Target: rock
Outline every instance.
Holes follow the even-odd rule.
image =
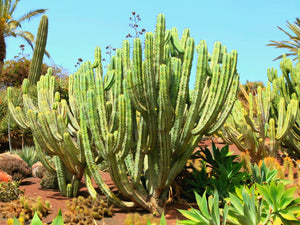
[[[18,181],[23,179],[24,178],[31,176],[31,169],[27,164],[21,157],[16,154],[12,154],[8,152],[9,153],[4,153],[0,154],[0,170],[4,171],[10,175],[14,181]]]
[[[47,171],[44,166],[43,166],[41,162],[36,162],[32,167],[32,175],[33,177],[42,178],[46,172]]]

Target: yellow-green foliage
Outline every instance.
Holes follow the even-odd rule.
[[[0,182],[0,202],[9,202],[18,198],[19,196],[24,194],[24,190],[20,190],[19,186],[20,184],[20,182],[10,181],[6,182]]]
[[[80,196],[76,198],[75,199],[74,197],[72,201],[68,201],[67,204],[68,211],[64,213],[64,222],[66,225],[89,224],[93,224],[95,220],[99,220],[106,216],[111,217],[113,214],[113,205],[111,205],[107,202],[103,200],[99,195],[98,197],[94,199],[90,196],[87,198]]]
[[[40,219],[46,216],[49,212],[50,208],[50,204],[48,201],[44,201],[41,197],[34,198],[27,196],[22,196],[18,199],[5,204],[0,205],[0,211],[3,217],[6,218],[11,218],[15,217],[18,218],[22,217],[26,221],[33,218],[35,212],[38,212],[37,213]]]
[[[153,217],[152,215],[144,214],[146,215],[141,215],[138,213],[131,213],[127,215],[124,222],[125,225],[147,225],[149,220],[150,224],[160,224],[160,218]]]

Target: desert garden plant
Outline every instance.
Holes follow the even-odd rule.
[[[202,160],[202,168],[199,170],[192,166],[192,177],[185,180],[186,186],[185,188],[198,193],[199,194],[203,194],[204,190],[208,196],[213,194],[214,190],[217,190],[220,199],[223,200],[230,195],[228,194],[234,191],[236,187],[242,186],[247,183],[250,179],[250,174],[247,172],[241,170],[243,166],[243,162],[239,162],[238,156],[229,151],[229,146],[227,145],[220,149],[215,146],[214,142],[212,142],[212,149],[205,148],[197,151],[192,155]]]
[[[197,203],[199,209],[190,208],[189,210],[179,210],[180,213],[188,219],[179,221],[179,224],[188,224],[193,225],[191,224],[197,225],[195,224],[212,225],[225,225],[227,221],[228,212],[229,208],[229,204],[225,204],[224,208],[222,210],[219,206],[219,197],[218,192],[219,191],[215,190],[213,195],[212,195],[207,199],[206,193],[204,193],[202,197],[198,194],[195,191],[195,196]]]
[[[160,14],[157,19],[157,24],[155,34],[146,32],[144,58],[142,54],[141,39],[134,39],[133,58],[130,60],[129,42],[125,39],[122,49],[118,49],[108,68],[107,75],[103,80],[100,49],[96,47],[95,56],[95,63],[83,63],[77,73],[70,77],[69,81],[75,97],[75,102],[80,109],[80,129],[88,169],[100,188],[113,203],[122,207],[141,207],[151,212],[160,214],[166,201],[169,187],[185,165],[190,156],[203,135],[214,133],[223,123],[231,109],[236,97],[238,82],[238,75],[236,71],[236,51],[227,54],[226,48],[218,42],[215,43],[213,54],[209,55],[205,41],[201,41],[197,49],[199,55],[194,92],[189,92],[188,85],[195,48],[193,39],[188,29],[184,30],[181,40],[179,39],[176,27],[166,31],[164,15]],[[132,202],[125,202],[114,196],[112,192],[103,187],[103,181],[96,166],[96,160],[101,157],[108,162],[110,175],[122,195]],[[72,107],[70,94],[70,106]],[[108,82],[113,79],[113,83]]]
[[[284,100],[286,106],[291,102],[295,100],[295,99],[299,101],[300,97],[300,85],[299,78],[300,68],[300,64],[299,59],[294,67],[292,60],[284,56],[280,64],[282,75],[278,76],[277,70],[271,69],[268,70],[268,78],[271,83],[272,81],[273,87],[277,88],[279,94],[277,95],[273,105],[272,115],[276,118],[276,113],[280,110],[276,108],[276,104],[282,97]],[[288,154],[299,159],[300,157],[300,113],[298,113],[294,124],[288,133],[283,140],[283,144],[287,153]],[[298,49],[298,57],[300,54],[300,49]],[[298,106],[299,109],[299,103]]]
[[[147,33],[145,39],[145,53],[143,58],[140,38],[134,39],[133,59],[130,59],[129,40],[124,40],[122,49],[118,49],[107,67],[107,72],[103,79],[100,48],[95,49],[95,63],[82,63],[78,71],[69,77],[69,104],[53,92],[54,81],[50,71],[46,76],[42,76],[37,85],[38,93],[38,105],[34,104],[28,95],[29,83],[26,79],[23,83],[24,113],[20,108],[9,105],[13,116],[20,125],[33,131],[36,149],[39,153],[44,152],[55,157],[57,161],[56,171],[63,171],[57,168],[65,166],[73,175],[72,185],[77,184],[84,173],[91,196],[95,197],[96,193],[89,181],[92,175],[101,190],[112,203],[123,208],[141,207],[151,212],[160,214],[166,201],[169,187],[185,165],[187,160],[204,134],[211,134],[217,131],[228,116],[236,98],[239,77],[236,71],[237,55],[236,50],[228,54],[226,48],[216,41],[212,55],[208,53],[205,41],[201,41],[196,50],[199,56],[194,90],[190,92],[188,86],[195,49],[194,42],[188,29],[184,30],[182,38],[178,37],[177,29],[166,30],[164,16],[160,14],[157,20],[156,34]],[[108,163],[110,175],[125,200],[118,198],[103,181],[99,173],[97,164],[104,160]],[[59,172],[61,192],[67,195],[67,185],[65,176]]]
[[[228,199],[231,204],[228,215],[229,224],[253,225],[260,224],[300,224],[296,216],[299,214],[300,207],[299,205],[300,199],[294,197],[294,194],[296,187],[292,188],[286,189],[283,183],[280,182],[276,183],[272,181],[270,184],[256,185],[252,186],[250,189],[246,187],[237,188],[235,194],[232,193]]]
[[[253,97],[252,93],[247,94],[244,90],[244,95],[248,102],[248,107],[245,107],[238,99],[235,103],[234,107],[223,128],[218,133],[227,143],[236,145],[240,151],[249,153],[252,162],[258,163],[259,161],[268,156],[276,156],[281,147],[281,145],[291,131],[292,126],[293,127],[298,116],[299,104],[298,99],[293,99],[289,102],[285,103],[284,98],[277,96],[278,94],[277,87],[273,85],[273,90],[269,82],[263,91],[260,85],[257,89],[257,95]],[[276,109],[276,113],[271,114],[271,109],[273,102]]]

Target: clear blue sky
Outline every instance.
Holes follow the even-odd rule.
[[[279,68],[279,61],[271,61],[286,51],[266,46],[270,40],[287,40],[287,36],[276,27],[279,26],[287,30],[286,22],[294,22],[296,17],[300,17],[300,0],[254,0],[250,1],[240,0],[205,0],[166,1],[160,0],[120,0],[110,1],[92,0],[86,1],[72,0],[21,0],[15,13],[16,18],[33,9],[46,8],[49,21],[49,28],[47,48],[55,64],[63,66],[71,73],[75,72],[75,65],[78,58],[85,60],[93,60],[93,54],[95,46],[101,46],[104,55],[107,44],[119,48],[123,40],[129,32],[133,33],[133,29],[128,26],[132,10],[137,12],[141,16],[140,26],[148,31],[155,31],[156,14],[165,13],[167,28],[177,27],[180,34],[184,28],[190,28],[192,36],[197,43],[202,39],[206,40],[210,52],[212,51],[213,43],[218,40],[230,50],[234,49],[238,50],[238,70],[243,84],[246,80],[267,82],[266,72],[269,67]],[[19,39],[7,38],[7,59],[12,59],[19,51],[18,45],[26,43]],[[36,34],[40,17],[36,17],[29,22],[24,22],[22,28]],[[27,53],[31,53],[30,47],[26,45]],[[45,63],[52,63],[45,59]]]

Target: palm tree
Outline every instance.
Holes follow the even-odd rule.
[[[13,18],[13,14],[20,0],[0,0],[0,74],[1,74],[4,63],[4,59],[6,58],[6,46],[5,39],[10,36],[15,37],[19,37],[23,38],[33,49],[34,37],[35,36],[31,33],[27,31],[16,30],[17,28],[21,28],[21,23],[26,20],[30,20],[33,17],[40,14],[44,13],[47,9],[41,9],[33,10],[22,16],[20,19],[16,20]]]
[[[288,25],[287,25],[289,29],[294,33],[292,34],[290,34],[279,27],[277,28],[279,29],[289,36],[290,40],[288,41],[281,41],[279,42],[271,40],[271,43],[266,46],[274,46],[277,48],[285,48],[289,50],[290,52],[291,53],[287,53],[286,56],[294,56],[296,57],[292,60],[296,60],[298,57],[298,50],[300,47],[300,19],[298,18],[296,18],[296,20],[294,24],[287,22]],[[274,61],[283,57],[283,55],[281,55],[274,59]]]

